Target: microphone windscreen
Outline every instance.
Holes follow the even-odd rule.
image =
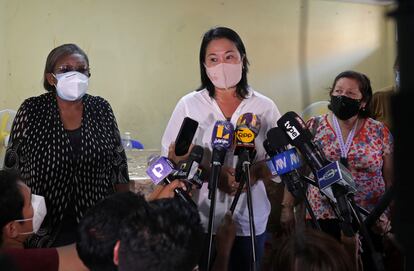
[[[278,127],[285,131],[291,143],[294,145],[306,143],[312,140],[313,137],[306,125],[306,123],[301,119],[299,115],[291,111],[286,113],[277,121]]]
[[[267,140],[269,141],[269,145],[271,149],[276,151],[277,150],[285,147],[290,144],[289,140],[287,137],[286,133],[279,127],[273,127],[275,128],[271,128],[267,133]]]
[[[224,149],[226,150],[230,148],[232,144],[234,131],[234,128],[232,123],[228,121],[224,121],[220,120],[216,122],[213,130],[212,137],[212,148],[215,149]]]
[[[199,145],[195,145],[192,149],[189,156],[190,160],[192,160],[200,164],[203,157],[204,152],[204,148]]]

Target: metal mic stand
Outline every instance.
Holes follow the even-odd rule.
[[[211,267],[212,258],[213,228],[215,215],[216,195],[217,185],[222,165],[221,162],[217,161],[213,161],[212,164],[212,169],[209,182],[209,193],[208,197],[210,200],[209,223],[208,221],[208,252],[207,267],[206,271],[209,271]]]
[[[294,195],[297,194],[297,193],[294,192],[297,191],[300,199],[303,199],[305,204],[305,207],[311,217],[313,228],[318,230],[321,231],[320,225],[319,224],[308,200],[306,195],[305,188],[302,182],[296,183],[294,181],[292,187],[291,185],[292,191],[288,191]],[[303,176],[300,176],[300,180],[304,180],[305,182],[305,178],[303,178]]]
[[[256,270],[256,238],[254,220],[253,207],[251,190],[250,179],[250,167],[251,165],[249,151],[243,150],[239,155],[239,162],[242,166],[242,171],[240,183],[237,191],[230,208],[230,212],[233,214],[244,185],[246,183],[246,188],[247,204],[249,216],[249,222],[251,241],[252,253],[251,270],[254,271]]]
[[[357,223],[358,229],[364,239],[367,246],[370,251],[370,255],[374,265],[375,270],[379,271],[383,271],[385,270],[381,255],[381,254],[376,251],[374,246],[370,235],[365,224],[362,219],[361,215],[353,198],[353,194],[348,192],[347,188],[338,184],[333,184],[332,190],[335,197],[337,201],[337,205],[341,214],[337,217],[341,220],[341,228],[345,235],[349,237],[355,236],[355,233],[352,227],[352,217]]]
[[[384,271],[385,269],[382,257],[382,255],[378,252],[376,250],[373,243],[367,228],[365,224],[362,219],[361,215],[353,198],[353,194],[349,194],[347,197],[348,202],[354,218],[357,222],[362,235],[366,242],[367,246],[370,251],[372,262],[373,260],[374,268],[378,271]]]

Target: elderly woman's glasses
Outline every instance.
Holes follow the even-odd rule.
[[[82,66],[84,67],[80,67],[64,66],[60,66],[62,67],[58,67],[55,71],[55,73],[65,73],[73,71],[76,71],[83,74],[88,75],[90,71],[88,67]]]

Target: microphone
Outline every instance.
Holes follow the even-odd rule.
[[[172,177],[174,178],[175,168],[174,170],[174,165],[170,160],[165,157],[161,156],[153,162],[147,168],[146,172],[150,178],[151,178],[155,185],[157,185],[163,182],[170,185]],[[189,195],[181,188],[175,188],[174,191],[176,195],[184,201],[191,204],[196,208],[196,205]]]
[[[223,165],[225,157],[227,150],[231,147],[233,139],[234,129],[232,122],[219,120],[220,121],[216,121],[215,125],[213,130],[211,143],[213,151],[212,152],[211,163],[212,169],[209,183],[208,187],[209,191],[209,199],[211,199],[213,187],[214,186],[213,182],[217,182],[221,167]]]
[[[204,148],[196,144],[192,149],[189,155],[189,159],[186,161],[180,161],[177,166],[178,170],[173,176],[178,179],[182,179],[193,185],[195,185],[197,189],[200,189],[203,183],[205,177],[203,171],[200,167],[200,165],[204,152]]]
[[[276,156],[276,154],[270,145],[270,144],[267,138],[263,141],[263,146],[266,152],[270,158],[270,159],[266,159],[266,164],[271,173],[272,176],[276,176],[278,175],[275,167],[271,159],[275,154]]]
[[[334,200],[337,204],[342,220],[343,218],[342,229],[346,236],[354,236],[354,232],[351,225],[352,221],[351,212],[346,196],[348,193],[353,192],[347,189],[353,185],[342,186],[344,180],[347,184],[351,180],[347,179],[347,181],[341,177],[348,176],[348,172],[344,171],[337,163],[328,161],[323,153],[312,140],[313,138],[304,121],[294,112],[290,111],[283,115],[277,122],[278,126],[287,134],[291,144],[298,148],[301,153],[312,170],[315,176],[323,176],[328,180],[322,179],[322,184],[323,186],[325,181],[331,187]],[[344,172],[341,174],[335,174],[331,176],[330,174],[337,171],[338,172]],[[324,168],[329,165],[330,167]]]
[[[337,201],[332,190],[332,185],[337,184],[344,188],[347,194],[350,193],[354,193],[357,191],[355,182],[354,181],[352,175],[346,167],[341,163],[336,161],[329,164],[321,169],[317,171],[317,178],[320,190],[331,200],[336,203]]]
[[[221,166],[224,162],[225,155],[227,151],[231,146],[233,140],[234,128],[232,123],[228,121],[224,121],[218,120],[220,121],[216,121],[213,131],[211,144],[213,149],[211,163],[213,165],[219,165]]]
[[[236,124],[235,141],[235,149],[234,154],[238,156],[238,161],[235,174],[237,183],[241,181],[242,172],[243,164],[252,160],[253,160],[256,154],[255,145],[254,141],[256,137],[260,130],[261,122],[257,115],[250,113],[245,113],[239,117]]]
[[[204,152],[204,148],[198,145],[195,145],[192,149],[189,155],[189,159],[185,161],[180,161],[177,166],[178,171],[175,175],[176,178],[181,179],[186,179],[193,178],[197,171],[201,162]]]
[[[301,167],[301,162],[297,152],[295,148],[288,149],[287,146],[290,143],[282,129],[278,127],[275,127],[270,129],[267,133],[268,146],[266,151],[270,157],[270,161],[277,175],[279,175],[284,184],[288,187],[289,192],[293,194],[295,198],[302,198],[303,196],[298,190],[302,188],[301,181],[301,177],[297,170],[297,169]]]
[[[208,197],[210,200],[210,205],[208,227],[208,244],[207,267],[206,271],[210,269],[212,257],[212,247],[213,233],[212,233],[214,222],[215,215],[216,193],[217,185],[222,165],[223,165],[225,157],[227,150],[231,147],[233,139],[234,128],[231,122],[219,120],[215,123],[212,134],[211,146],[212,146],[211,168],[211,172],[208,185],[209,192]]]
[[[311,168],[314,172],[316,177],[316,171],[320,169],[330,163],[326,158],[323,152],[319,148],[312,140],[313,136],[308,129],[304,121],[294,112],[290,111],[283,115],[277,122],[278,126],[286,133],[291,144],[295,146],[300,151]]]

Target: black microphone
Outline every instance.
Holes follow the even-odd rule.
[[[316,177],[316,171],[322,168],[330,163],[326,158],[323,152],[319,148],[312,140],[313,136],[307,127],[304,121],[294,112],[290,111],[283,115],[277,122],[278,126],[286,133],[291,144],[295,146],[302,154],[309,165],[314,172]]]
[[[350,207],[347,201],[346,195],[350,192],[345,186],[338,183],[338,182],[342,181],[342,175],[350,176],[350,173],[346,172],[344,168],[340,167],[339,163],[332,163],[326,159],[324,154],[312,140],[313,138],[304,121],[294,112],[290,111],[283,115],[277,122],[278,126],[286,133],[291,144],[295,146],[302,154],[307,163],[311,168],[315,176],[321,175],[322,171],[325,177],[330,180],[329,186],[332,190],[333,194],[332,200],[336,201],[342,220],[341,224],[343,232],[347,236],[354,236],[354,232],[352,228],[352,219]],[[325,166],[333,166],[326,171]],[[332,174],[340,172],[339,174]]]
[[[289,192],[292,193],[295,198],[303,198],[303,194],[299,191],[302,189],[301,177],[297,170],[297,169],[301,167],[300,159],[297,154],[295,149],[288,149],[289,141],[286,136],[285,132],[279,127],[275,127],[270,129],[267,133],[267,146],[265,148],[270,158],[274,169],[288,189]]]
[[[234,129],[233,124],[228,121],[224,121],[218,120],[215,124],[212,135],[212,139],[211,143],[213,151],[212,150],[211,165],[211,171],[209,185],[208,184],[209,192],[209,199],[211,199],[212,191],[214,186],[214,182],[217,182],[220,172],[221,166],[223,165],[225,157],[227,150],[231,147],[233,139]]]
[[[200,167],[200,164],[202,160],[204,152],[204,148],[196,144],[192,149],[189,155],[189,159],[185,161],[180,161],[177,166],[177,170],[174,174],[174,178],[185,180],[187,182],[192,185],[195,185],[197,189],[200,189],[202,185],[204,180],[204,176],[203,171]]]
[[[210,270],[211,263],[212,257],[212,245],[213,235],[212,231],[214,223],[217,184],[219,179],[221,168],[224,162],[227,150],[231,147],[234,133],[234,128],[231,122],[227,121],[222,121],[218,121],[217,120],[213,129],[211,145],[212,145],[211,170],[208,186],[209,192],[208,197],[211,201],[210,202],[210,206],[208,228],[208,245],[207,266],[206,270]]]
[[[235,139],[235,149],[234,154],[238,156],[238,162],[236,166],[235,178],[237,182],[240,182],[241,177],[242,173],[243,164],[252,160],[253,160],[256,154],[255,143],[254,141],[260,130],[261,122],[258,116],[252,113],[245,113],[239,117],[236,124]]]
[[[191,178],[194,176],[198,169],[202,159],[204,152],[204,148],[198,145],[195,145],[190,152],[188,160],[182,161],[179,162],[177,166],[177,172],[175,173],[175,177],[179,179],[186,179]]]

